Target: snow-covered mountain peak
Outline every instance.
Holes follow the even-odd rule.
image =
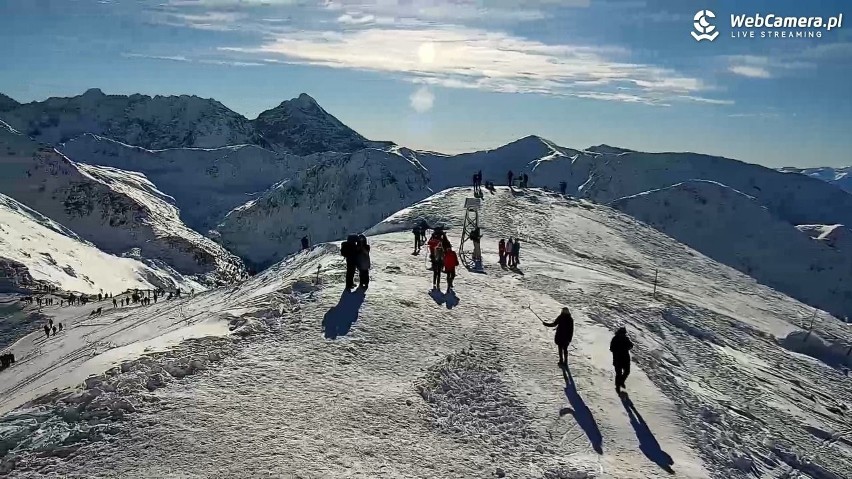
[[[584,151],[601,154],[617,155],[636,152],[633,150],[627,149],[625,148],[617,147],[605,144],[599,144],[601,145],[591,146]]]
[[[301,155],[306,155],[325,151],[352,152],[367,146],[367,140],[326,111],[309,95],[302,93],[296,98],[284,101],[275,108],[262,112],[252,123],[258,134],[276,150]]]

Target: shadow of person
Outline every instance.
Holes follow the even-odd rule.
[[[652,432],[626,393],[621,393],[621,399],[622,403],[629,417],[631,424],[640,443],[640,449],[646,457],[670,474],[674,474],[674,470],[670,467],[674,464],[672,457],[663,450]]]
[[[363,291],[360,290],[352,292],[345,290],[342,294],[338,302],[334,307],[330,308],[324,316],[322,323],[322,329],[326,338],[330,339],[334,339],[340,336],[345,336],[350,330],[353,323],[357,321],[360,308],[364,301],[365,296]]]
[[[513,266],[509,268],[511,271],[517,274],[519,274],[523,276],[524,274],[522,270],[516,266]]]
[[[451,309],[459,304],[460,301],[454,290],[449,289],[444,297],[445,304],[447,309]]]
[[[436,303],[436,304],[441,305],[445,303],[445,294],[441,290],[437,288],[433,288],[428,294]]]
[[[563,369],[563,376],[566,382],[565,393],[571,407],[562,409],[559,415],[564,415],[570,413],[573,415],[579,426],[583,429],[595,451],[599,454],[603,454],[603,450],[602,446],[603,440],[601,433],[592,413],[579,394],[569,368],[566,365]]]

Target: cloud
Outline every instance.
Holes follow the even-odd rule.
[[[737,75],[752,78],[762,78],[767,79],[772,77],[771,73],[764,67],[743,65],[729,65],[729,71]]]
[[[698,98],[695,93],[709,89],[701,79],[684,75],[672,69],[622,60],[629,54],[624,48],[545,43],[504,33],[475,28],[449,25],[437,25],[428,27],[408,29],[374,28],[343,31],[294,31],[276,36],[253,48],[237,47],[220,49],[245,54],[259,54],[266,58],[280,57],[294,63],[399,74],[409,81],[455,88],[474,88],[496,92],[535,93],[592,97],[659,104],[664,103],[673,97]],[[593,85],[596,91],[593,95],[587,92]]]
[[[173,56],[163,55],[152,55],[132,53],[122,53],[121,56],[127,58],[137,58],[148,59],[163,60],[185,62],[191,62],[190,59],[184,56],[177,55]]]
[[[411,94],[409,98],[411,107],[419,113],[423,113],[432,109],[435,100],[435,96],[427,86],[421,86]]]

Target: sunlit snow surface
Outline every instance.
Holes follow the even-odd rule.
[[[88,319],[89,308],[44,309],[70,325],[66,332],[47,340],[37,331],[11,347],[19,362],[1,374],[0,402],[6,415],[0,421],[3,469],[13,477],[41,477],[52,474],[74,477],[388,477],[637,478],[674,477],[834,479],[852,477],[852,447],[848,436],[852,386],[841,365],[821,356],[821,348],[793,348],[815,337],[851,341],[847,327],[822,312],[814,318],[814,333],[807,340],[797,332],[810,323],[813,309],[755,282],[613,209],[542,192],[486,193],[482,212],[484,272],[460,271],[455,295],[429,293],[430,277],[423,255],[412,255],[411,221],[446,222],[450,237],[457,246],[466,190],[446,191],[395,215],[372,230],[372,283],[366,294],[342,294],[343,269],[336,245],[317,246],[237,286],[150,306],[105,311],[104,316]],[[614,328],[625,325],[635,343],[633,371],[627,382],[632,408],[615,393],[608,345]],[[563,305],[573,309],[577,330],[570,351],[570,384],[559,369],[552,331],[541,326],[529,308],[551,320]],[[503,270],[497,263],[496,245],[500,236],[522,239],[520,271]],[[66,390],[23,405],[51,388],[78,384],[91,374],[84,389]],[[658,268],[656,299],[653,283]]]

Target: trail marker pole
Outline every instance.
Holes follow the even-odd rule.
[[[807,341],[812,331],[814,322],[817,315],[817,313],[818,309],[816,308],[815,307],[813,316],[812,316],[808,331],[803,341],[803,343]]]

